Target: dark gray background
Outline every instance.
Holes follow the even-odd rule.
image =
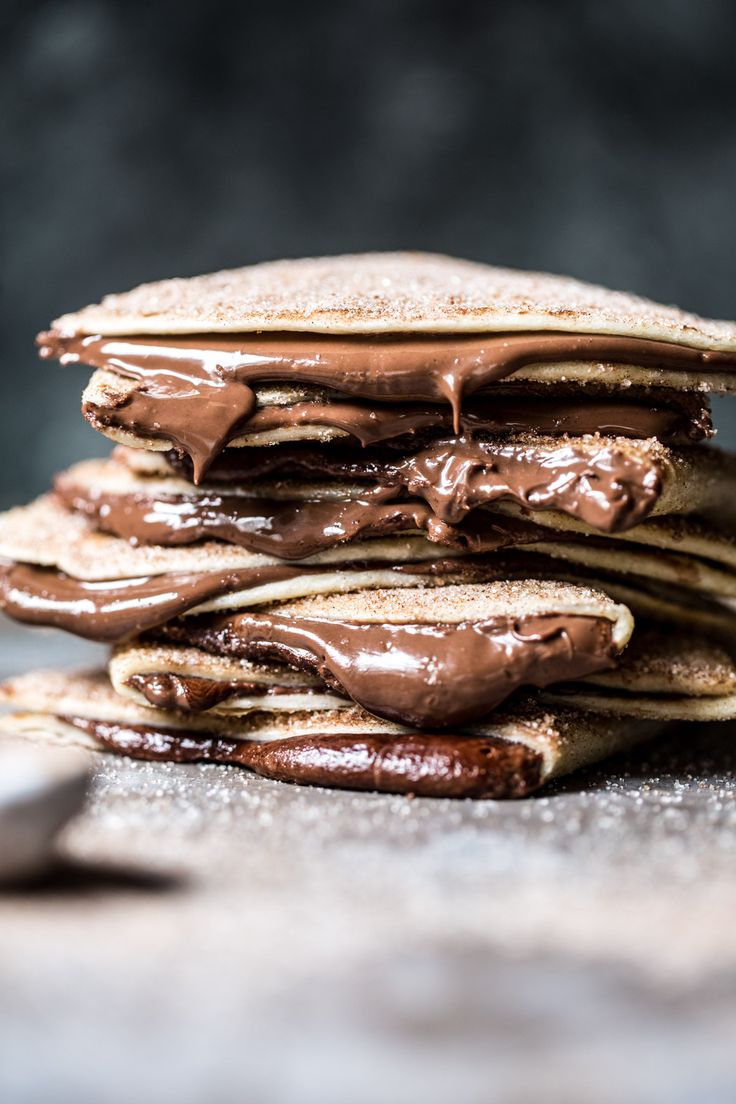
[[[607,2],[384,0],[172,3],[7,0],[0,7],[0,145],[3,168],[2,436],[3,501],[18,501],[43,488],[54,469],[107,447],[77,414],[85,373],[37,362],[31,339],[54,315],[146,279],[197,272],[284,255],[395,247],[431,248],[510,265],[561,271],[640,292],[716,316],[733,316],[736,267],[736,6],[728,0],[619,0]],[[723,441],[736,441],[736,417],[719,405]]]

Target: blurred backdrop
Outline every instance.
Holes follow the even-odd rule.
[[[592,0],[420,0],[136,2],[132,0],[6,0],[0,7],[0,140],[2,152],[2,418],[0,438],[3,505],[43,489],[55,468],[108,448],[77,413],[86,372],[37,361],[32,336],[59,313],[147,279],[188,274],[280,256],[403,247],[439,250],[509,265],[565,272],[719,316],[736,316],[736,66],[733,62],[736,6],[728,0],[619,0],[611,5]],[[722,441],[736,445],[736,414],[718,404]]]

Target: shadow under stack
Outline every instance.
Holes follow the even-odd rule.
[[[59,319],[39,341],[42,356],[93,370],[83,401],[84,416],[117,445],[108,461],[84,461],[58,476],[50,494],[0,516],[0,596],[5,613],[21,622],[57,627],[113,646],[107,672],[38,671],[8,680],[0,692],[14,712],[0,718],[0,728],[144,758],[236,764],[281,781],[439,796],[518,797],[554,778],[652,736],[673,722],[723,720],[736,716],[734,491],[736,459],[713,448],[708,393],[736,391],[736,327],[572,280],[420,254],[373,254],[269,263],[197,278],[146,285]]]

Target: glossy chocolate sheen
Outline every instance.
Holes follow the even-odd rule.
[[[544,687],[558,681],[572,681],[616,666],[611,622],[600,617],[569,614],[497,618],[449,624],[394,624],[329,621],[268,612],[246,611],[231,615],[206,615],[163,627],[164,637],[196,646],[214,654],[257,660],[275,660],[318,675],[328,687],[353,699],[371,713],[407,725],[428,728],[463,724],[487,715],[520,686]]]
[[[230,699],[245,697],[262,699],[264,708],[268,707],[269,699],[285,695],[307,695],[324,692],[311,686],[286,686],[230,680],[218,680],[195,676],[161,672],[132,674],[126,684],[140,693],[151,706],[166,711],[204,712]]]
[[[701,401],[691,402],[669,398],[669,403],[654,399],[628,401],[620,398],[567,396],[534,396],[514,397],[502,394],[489,399],[477,395],[464,405],[459,422],[461,434],[488,434],[531,433],[547,436],[599,434],[640,439],[654,437],[666,443],[693,443],[713,435],[708,407]],[[354,438],[365,447],[390,441],[448,434],[454,429],[451,409],[438,405],[395,405],[331,399],[327,401],[303,401],[288,405],[265,406],[255,410],[245,428],[249,434],[270,433],[307,426],[336,428]]]
[[[481,552],[551,539],[550,530],[523,519],[508,518],[484,512],[452,526],[441,520],[425,501],[381,501],[395,497],[396,489],[371,494],[368,490],[364,498],[311,501],[282,501],[205,493],[199,496],[148,496],[144,494],[108,494],[74,484],[62,475],[56,479],[56,490],[65,505],[92,518],[96,528],[138,544],[171,546],[188,545],[201,540],[215,539],[290,561],[300,560],[347,541],[388,536],[392,534],[423,531],[431,541],[454,549]]]
[[[260,499],[204,491],[198,495],[148,495],[144,492],[114,494],[74,483],[74,477],[63,474],[56,479],[55,489],[67,506],[93,517],[98,528],[135,542],[158,544],[187,544],[210,537],[288,559],[303,558],[347,540],[380,536],[408,530],[424,530],[430,540],[453,547],[490,550],[502,544],[497,532],[484,536],[491,524],[486,517],[474,517],[465,530],[458,530],[472,512],[504,499],[533,510],[558,510],[605,533],[621,532],[638,524],[651,512],[662,491],[662,470],[657,460],[629,455],[617,447],[602,446],[596,451],[561,443],[554,448],[483,442],[460,438],[438,443],[402,460],[366,461],[377,483],[358,498],[311,501]]]
[[[0,564],[0,608],[10,617],[21,622],[58,628],[101,642],[115,642],[159,626],[218,596],[304,575],[336,570],[342,573],[364,569],[364,565],[353,563],[334,565],[278,565],[230,571],[195,573],[170,573],[156,576],[96,582],[80,581],[54,569],[26,564]],[[472,582],[498,576],[491,564],[461,560],[439,559],[418,563],[395,564],[375,563],[371,566],[410,575],[460,577]]]
[[[184,762],[209,762],[243,766],[264,777],[290,783],[419,796],[467,798],[512,798],[525,796],[541,784],[543,767],[542,756],[527,746],[491,736],[410,733],[393,736],[361,735],[314,735],[288,738],[262,743],[247,742],[171,729],[90,720],[85,718],[61,717],[113,752],[145,760]]]
[[[323,386],[353,396],[379,402],[413,402],[448,403],[452,409],[454,433],[460,433],[463,397],[504,379],[526,365],[576,360],[638,365],[697,371],[706,367],[735,368],[735,355],[686,348],[673,344],[636,338],[558,333],[532,333],[352,338],[277,333],[224,336],[206,335],[182,337],[80,337],[51,332],[39,336],[40,355],[105,369],[136,381],[138,386],[122,403],[112,406],[85,405],[85,415],[101,426],[116,426],[153,438],[169,438],[178,450],[191,457],[195,481],[200,482],[215,457],[246,425],[257,407],[252,386],[260,382],[282,382]]]
[[[53,569],[24,564],[0,566],[0,606],[8,616],[20,622],[59,628],[99,642],[115,642],[157,626],[221,594],[253,587],[298,576],[306,571],[323,569],[274,566],[234,571],[195,574],[173,573],[157,576],[99,582],[83,582]]]
[[[439,442],[403,460],[387,473],[387,485],[424,499],[439,519],[450,526],[461,523],[470,512],[500,499],[511,500],[524,507],[535,510],[556,510],[578,519],[603,532],[621,532],[641,522],[652,510],[662,491],[662,470],[656,460],[648,457],[629,455],[615,446],[602,445],[592,452],[571,444],[561,443],[552,448],[529,444],[480,442],[465,437]]]

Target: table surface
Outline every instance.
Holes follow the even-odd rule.
[[[690,730],[562,782],[541,796],[515,803],[439,801],[305,789],[264,781],[235,768],[175,766],[95,756],[95,783],[87,810],[63,834],[60,866],[40,884],[0,894],[0,1100],[30,1102],[297,1102],[339,1104],[529,1101],[538,1093],[546,1104],[733,1102],[736,1083],[733,1053],[736,1018],[735,731],[724,726]],[[99,650],[53,633],[20,631],[5,626],[0,641],[3,674],[35,666],[93,661]]]

